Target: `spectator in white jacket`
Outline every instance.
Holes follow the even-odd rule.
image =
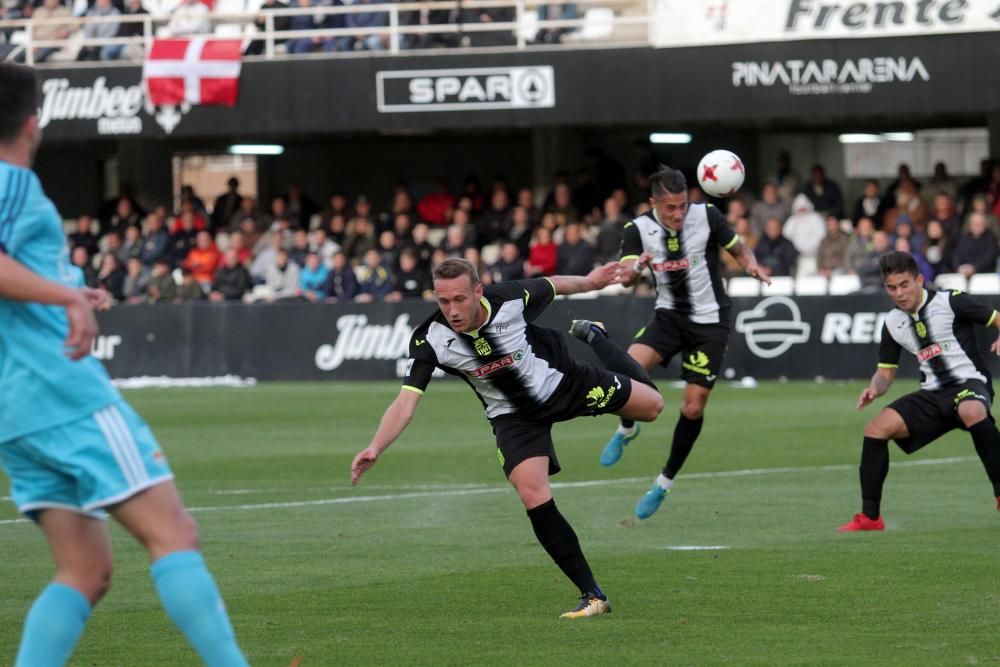
[[[799,254],[799,264],[800,272],[811,273],[816,273],[816,260],[820,244],[826,233],[825,223],[822,215],[816,212],[812,203],[803,193],[795,197],[792,207],[792,214],[785,223],[782,231],[783,235],[792,242]]]
[[[206,35],[211,33],[210,9],[200,0],[183,0],[180,4],[173,10],[167,28],[171,36]]]

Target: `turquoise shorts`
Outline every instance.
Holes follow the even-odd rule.
[[[11,495],[19,511],[34,519],[39,510],[54,508],[66,509],[97,517],[105,517],[102,508],[119,503],[140,492],[173,477],[166,459],[148,425],[126,402],[119,401],[85,418],[23,436],[0,444],[0,462],[11,481]]]

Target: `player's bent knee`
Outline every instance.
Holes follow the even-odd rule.
[[[93,607],[111,589],[112,567],[110,561],[106,563],[95,566],[91,564],[86,567],[69,569],[62,568],[57,571],[55,580],[77,590],[86,597]]]
[[[987,418],[989,414],[985,406],[977,401],[964,401],[958,405],[958,415],[962,422],[966,427],[970,427]]]
[[[705,404],[700,402],[688,401],[683,401],[681,407],[681,412],[688,420],[697,420],[702,418],[704,414]]]

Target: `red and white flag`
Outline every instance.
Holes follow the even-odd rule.
[[[185,102],[195,105],[207,105],[216,104],[234,106],[237,100],[241,67],[242,40],[238,39],[214,39],[195,37],[182,39],[155,39],[143,66],[143,79],[146,86],[149,101],[156,106],[179,104]]]

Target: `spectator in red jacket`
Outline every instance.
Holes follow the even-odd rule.
[[[558,247],[552,240],[551,232],[545,226],[537,228],[534,233],[534,238],[531,245],[525,271],[526,276],[531,277],[555,275],[558,261]]]
[[[417,212],[421,221],[437,226],[443,226],[448,224],[451,212],[455,205],[456,201],[455,197],[450,194],[447,182],[441,178],[437,184],[437,190],[433,193],[427,195],[420,200],[417,205]]]
[[[203,230],[197,234],[195,247],[191,249],[182,264],[182,268],[190,269],[194,279],[206,292],[210,291],[216,270],[221,262],[221,254],[215,244],[210,233]]]

